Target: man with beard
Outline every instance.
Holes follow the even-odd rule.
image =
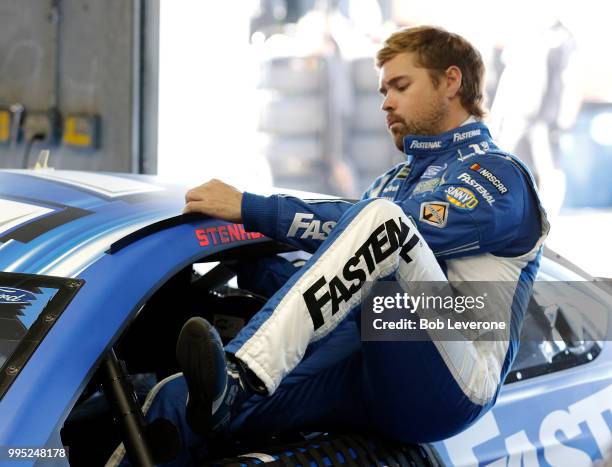
[[[246,228],[314,254],[300,270],[279,259],[244,267],[238,283],[255,291],[273,293],[268,302],[224,349],[215,328],[199,317],[186,322],[177,344],[177,359],[185,373],[160,389],[147,416],[181,417],[186,401],[186,419],[178,420],[186,446],[197,444],[200,437],[224,434],[250,435],[309,429],[374,431],[402,442],[430,442],[446,438],[466,428],[492,407],[516,352],[522,318],[539,264],[542,245],[549,228],[528,171],[520,161],[496,147],[481,119],[485,113],[481,107],[484,67],[479,53],[464,38],[436,27],[419,27],[397,31],[386,40],[376,57],[386,122],[397,147],[405,153],[406,161],[379,177],[358,202],[311,201],[280,195],[266,197],[239,191],[215,179],[187,192],[185,212],[197,212],[233,222],[243,222]],[[366,282],[393,278],[407,291],[412,281],[511,281],[517,285],[512,305],[504,311],[512,324],[508,339],[495,342],[361,341],[359,329],[360,299]],[[275,279],[264,283],[262,265]]]

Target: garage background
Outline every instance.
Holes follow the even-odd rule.
[[[16,2],[3,0],[0,4],[0,44],[0,100],[3,108],[12,112],[9,138],[0,147],[0,166],[15,168],[30,165],[41,148],[52,148],[52,164],[57,168],[87,170],[156,173],[158,45],[159,3],[135,0],[84,1],[80,0],[56,1],[27,0]],[[77,136],[71,137],[66,125],[86,126],[93,125],[90,142],[80,141]]]
[[[372,58],[382,39],[401,25],[437,24],[464,35],[478,47],[488,65],[487,90],[491,127],[511,114],[530,119],[525,109],[542,99],[547,90],[540,71],[547,66],[559,35],[548,34],[558,22],[574,40],[572,66],[574,87],[577,110],[570,123],[553,135],[558,142],[557,177],[543,192],[554,220],[549,243],[597,275],[612,275],[600,252],[587,253],[574,242],[576,225],[587,228],[591,245],[600,245],[612,225],[612,189],[609,181],[612,171],[612,62],[600,48],[611,39],[602,2],[490,2],[479,0],[466,5],[446,0],[426,3],[413,0],[232,0],[223,2],[139,0],[0,0],[0,168],[34,167],[42,149],[50,149],[49,166],[58,169],[154,174],[189,186],[215,176],[253,192],[269,184],[356,198],[376,176],[403,159],[387,136]],[[511,50],[522,50],[523,61],[513,62],[523,72],[509,81],[522,84],[505,96],[511,107],[499,106],[500,84],[512,69]]]

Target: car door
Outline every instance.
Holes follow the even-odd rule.
[[[451,438],[435,444],[443,458],[451,465],[460,466],[475,465],[519,467],[552,466],[589,466],[599,459],[607,458],[612,448],[612,350],[609,344],[609,319],[612,308],[610,299],[593,281],[576,281],[576,276],[554,264],[549,264],[555,275],[547,274],[545,268],[534,288],[534,295],[527,311],[521,335],[521,344],[513,366],[500,392],[496,405],[472,426]],[[591,322],[598,316],[603,321],[598,323]]]

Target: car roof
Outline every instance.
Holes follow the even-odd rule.
[[[180,217],[184,204],[184,195],[188,188],[179,184],[170,184],[155,176],[103,173],[61,170],[0,170],[0,244],[3,252],[0,258],[0,271],[16,272],[64,277],[76,277],[85,269],[103,257],[111,245],[134,232],[174,217],[175,223],[194,221],[194,217],[186,218]],[[195,237],[192,231],[184,241],[194,241]],[[263,187],[262,192],[274,192],[273,187]],[[320,198],[325,195],[308,194],[309,197]],[[153,233],[156,229],[149,229],[145,232]]]

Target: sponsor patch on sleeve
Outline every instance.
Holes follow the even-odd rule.
[[[466,172],[462,172],[457,178],[459,180],[473,187],[476,192],[491,206],[495,203],[495,199],[488,190],[477,181],[473,179],[471,175]]]
[[[449,203],[445,202],[425,202],[421,204],[420,211],[420,221],[427,224],[440,228],[444,228],[446,226],[448,215],[448,211]]]
[[[497,190],[502,195],[508,192],[507,187],[503,183],[494,173],[477,163],[475,163],[470,166],[470,169],[476,172],[491,183]]]
[[[472,191],[464,187],[453,186],[449,186],[445,191],[447,200],[455,207],[462,210],[474,210],[478,204],[478,200]]]

